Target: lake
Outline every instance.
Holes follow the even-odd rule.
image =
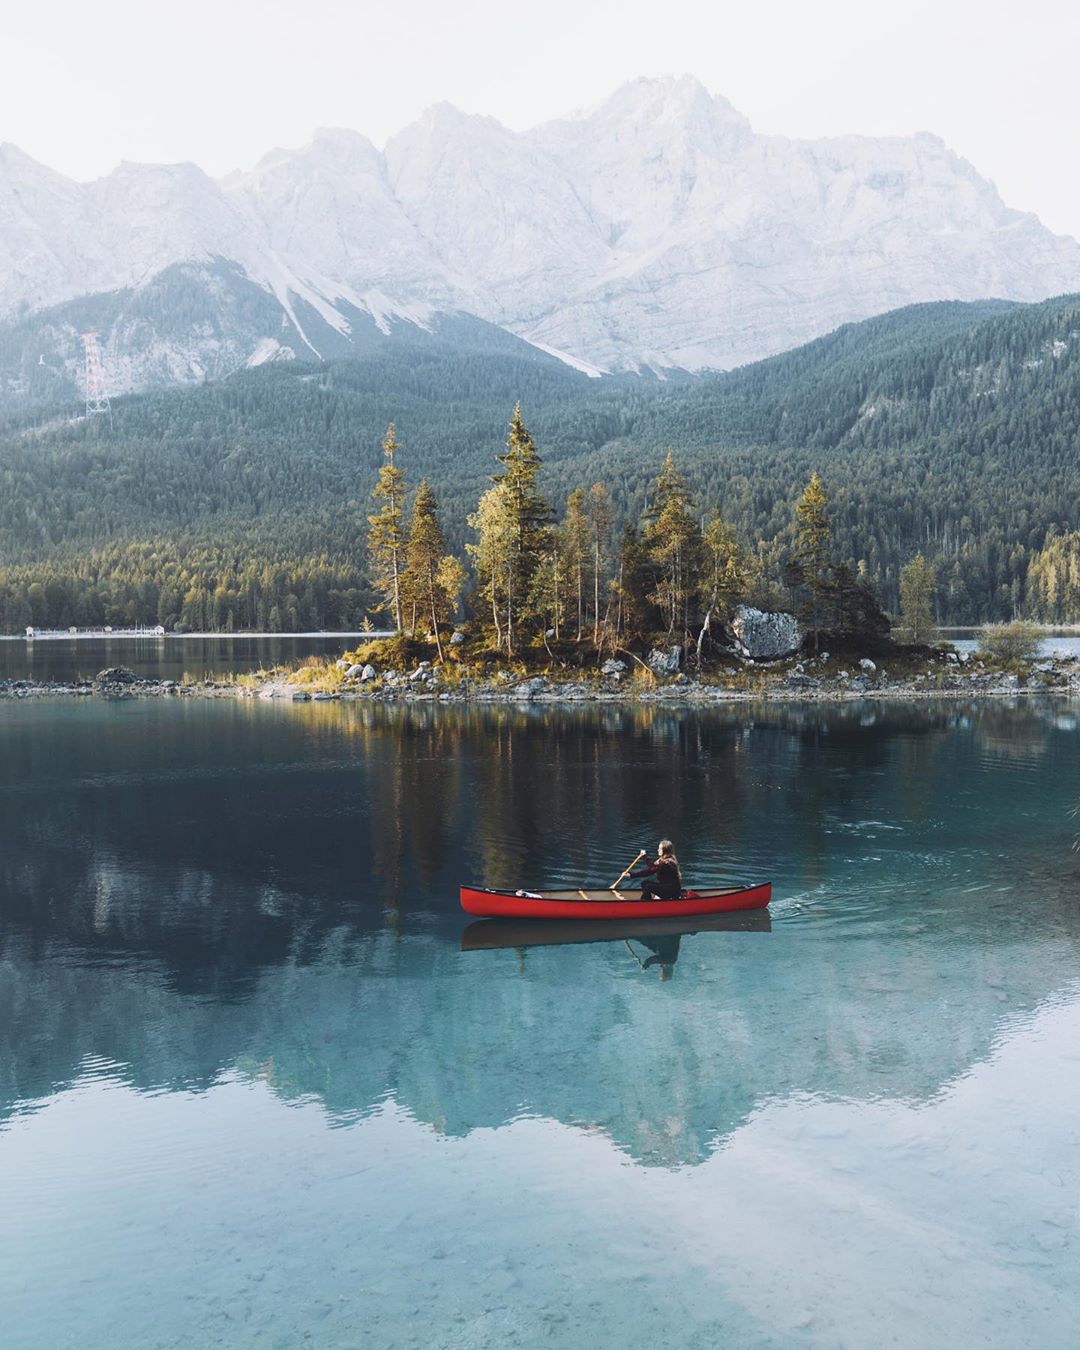
[[[46,639],[33,642],[0,638],[0,679],[23,679],[41,682],[89,679],[109,666],[125,666],[139,675],[176,681],[251,672],[283,665],[295,666],[308,657],[336,658],[371,635],[358,634],[318,634],[169,636],[162,638],[120,638]],[[1042,656],[1080,657],[1080,637],[1073,633],[1054,633],[1043,638],[1039,646]],[[978,629],[953,629],[943,635],[961,651],[974,651],[977,645]]]
[[[0,708],[0,1338],[11,1347],[560,1347],[1031,1347],[1073,1350],[1080,1311],[1080,963],[1078,705],[1063,700],[763,706],[728,709],[465,707],[45,699]],[[772,877],[776,895],[765,927],[616,942],[464,950],[457,885],[607,882],[662,833],[675,838],[687,882]]]
[[[40,682],[90,679],[104,668],[122,665],[143,676],[176,680],[244,673],[281,665],[294,665],[310,656],[335,658],[367,637],[362,634],[331,634],[231,635],[217,634],[194,636],[80,638],[51,638],[28,642],[24,638],[0,639],[0,679],[24,679]]]

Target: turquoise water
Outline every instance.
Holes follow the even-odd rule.
[[[745,706],[730,712],[416,708],[155,702],[0,707],[0,1298],[4,1347],[354,1346],[1073,1347],[1080,1304],[1080,870],[1069,807],[1080,794],[1075,703]],[[465,878],[493,885],[608,880],[661,832],[674,835],[689,880],[772,876],[771,931],[703,932],[680,939],[463,950],[455,887]]]

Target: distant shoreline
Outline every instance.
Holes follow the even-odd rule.
[[[21,679],[0,680],[0,703],[88,697],[109,701],[152,698],[257,700],[276,703],[353,703],[388,706],[423,704],[458,707],[484,705],[555,707],[593,705],[692,708],[761,702],[805,703],[947,699],[952,700],[989,700],[1014,697],[1050,697],[1070,701],[1080,700],[1080,662],[1063,660],[1052,672],[1032,670],[1030,674],[948,672],[939,684],[918,676],[888,680],[829,676],[794,684],[782,679],[748,688],[694,681],[662,683],[649,687],[533,676],[504,685],[482,678],[446,687],[406,683],[380,688],[307,689],[292,683],[289,674],[262,679],[176,681],[124,674],[120,679],[38,682]]]
[[[249,631],[227,633],[215,632],[169,633],[158,635],[150,633],[135,635],[131,634],[81,633],[52,632],[38,635],[31,639],[24,634],[0,635],[0,641],[32,642],[93,641],[100,642],[139,643],[194,639],[203,640],[266,639],[310,639],[361,638],[375,640],[393,636],[392,631],[338,630],[280,633]]]

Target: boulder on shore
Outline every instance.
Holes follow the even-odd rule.
[[[731,622],[731,629],[744,655],[755,660],[779,659],[797,652],[801,647],[803,636],[799,623],[793,614],[782,612],[765,612],[746,605],[739,605]]]
[[[649,667],[657,676],[667,676],[677,674],[680,668],[682,652],[680,647],[676,645],[667,652],[655,648],[650,651],[647,661]]]
[[[121,667],[103,669],[94,678],[94,684],[119,685],[128,685],[140,682],[140,677],[127,668]]]
[[[602,675],[607,676],[617,675],[623,673],[627,668],[625,662],[616,658],[610,658],[603,663],[601,670]]]

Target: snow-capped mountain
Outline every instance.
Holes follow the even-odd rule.
[[[691,78],[632,81],[597,108],[517,134],[493,120],[437,104],[380,150],[356,131],[321,131],[301,150],[273,150],[253,169],[216,182],[193,165],[124,165],[94,184],[75,184],[8,146],[0,147],[0,380],[23,391],[45,371],[71,373],[78,362],[80,326],[95,325],[113,370],[126,365],[135,384],[214,377],[245,363],[290,356],[337,356],[404,327],[419,337],[447,315],[472,315],[587,368],[726,368],[783,350],[847,322],[917,301],[995,297],[1031,301],[1080,288],[1080,244],[1005,206],[994,187],[934,136],[800,140],[757,135],[742,114]]]

